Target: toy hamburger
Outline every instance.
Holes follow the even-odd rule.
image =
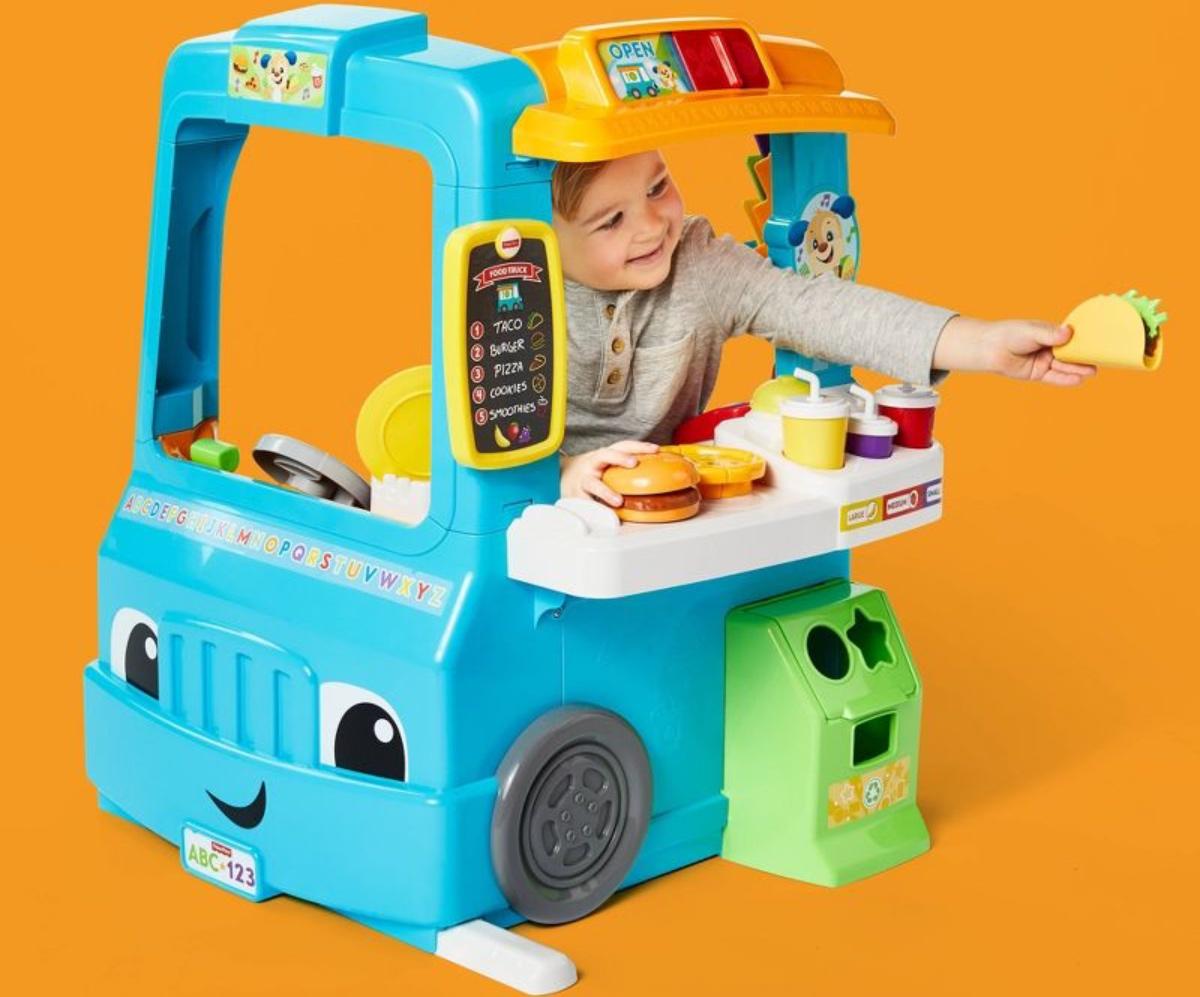
[[[676,453],[660,452],[641,456],[636,467],[610,466],[601,477],[605,484],[624,497],[623,505],[614,510],[622,521],[645,523],[662,523],[680,521],[694,516],[699,510],[701,496],[696,486],[701,477],[692,462]]]
[[[1064,321],[1074,330],[1071,340],[1053,351],[1056,358],[1069,362],[1152,370],[1160,366],[1163,356],[1161,326],[1168,317],[1156,310],[1160,301],[1146,298],[1131,290],[1124,295],[1106,294],[1091,298],[1076,307]]]

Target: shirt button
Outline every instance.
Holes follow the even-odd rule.
[[[610,303],[605,306],[604,312],[607,318],[611,320],[615,313],[615,304]]]
[[[611,348],[613,352],[618,354],[622,353],[625,347],[625,343],[623,339],[619,338],[614,338],[611,344]]]
[[[607,374],[606,380],[609,385],[615,385],[621,380],[621,371],[614,369]]]

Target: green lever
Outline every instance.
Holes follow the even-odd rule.
[[[194,462],[217,470],[231,472],[235,471],[239,465],[240,457],[238,449],[235,445],[214,439],[203,438],[192,442],[189,452],[190,459]]]

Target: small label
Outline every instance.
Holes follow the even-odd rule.
[[[903,801],[908,796],[910,759],[906,756],[883,767],[831,784],[828,789],[827,812],[827,823],[830,828],[861,819]]]
[[[181,849],[185,868],[203,878],[208,879],[231,890],[256,900],[262,898],[262,887],[259,873],[260,863],[253,852],[230,842],[216,838],[204,831],[190,827],[185,827]]]

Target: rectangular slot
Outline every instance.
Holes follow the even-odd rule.
[[[889,753],[892,748],[896,715],[894,712],[879,715],[860,722],[855,726],[853,734],[852,765],[858,766],[877,761]]]

